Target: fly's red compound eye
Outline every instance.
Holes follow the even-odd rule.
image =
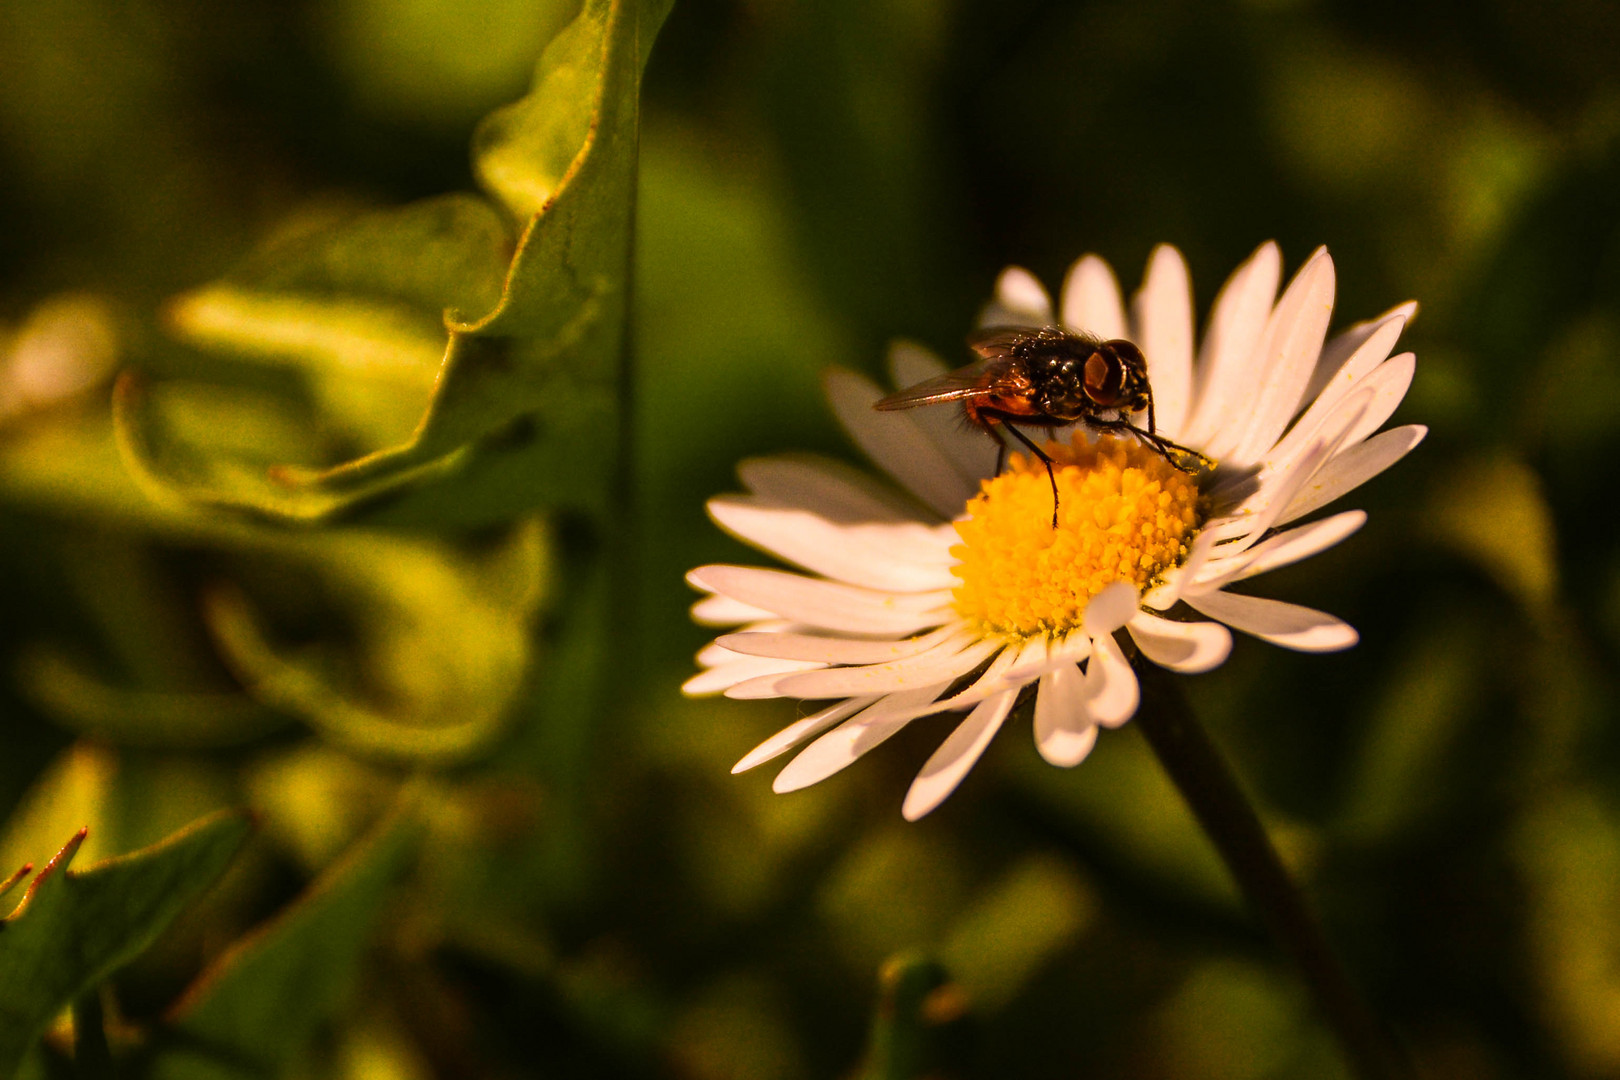
[[[1084,385],[1087,396],[1102,407],[1112,407],[1120,398],[1125,377],[1124,366],[1117,358],[1099,350],[1093,352],[1086,361],[1084,371]]]

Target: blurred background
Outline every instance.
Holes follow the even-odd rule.
[[[647,68],[641,141],[635,324],[635,565],[604,615],[579,564],[593,540],[566,518],[288,530],[153,500],[131,479],[112,442],[109,380],[118,369],[197,370],[209,356],[175,345],[173,299],[333,215],[474,189],[467,142],[478,117],[525,92],[536,55],[578,5],[554,0],[53,1],[0,7],[0,877],[89,824],[91,859],[139,848],[218,806],[253,806],[260,830],[223,885],[116,980],[115,1039],[134,1047],[208,961],[355,851],[403,793],[427,811],[415,854],[342,928],[365,945],[334,1004],[286,1042],[278,1071],[332,1077],[531,1076],[792,1079],[857,1075],[870,1047],[916,1036],[940,1077],[1309,1078],[1345,1075],[1299,981],[1245,913],[1213,853],[1129,725],[1071,774],[1041,763],[1023,726],[1009,726],[955,797],[919,825],[900,820],[900,797],[945,728],[922,721],[848,772],[791,797],[771,795],[769,770],[731,777],[732,762],[794,716],[792,703],[683,699],[677,691],[707,633],[689,622],[683,572],[707,561],[762,561],[707,523],[702,500],[735,487],[734,463],[751,454],[805,449],[856,459],[823,402],[818,379],[831,364],[877,373],[892,338],[916,339],[953,360],[1003,265],[1024,264],[1054,288],[1072,259],[1096,251],[1134,288],[1153,244],[1174,242],[1190,261],[1200,317],[1228,272],[1267,238],[1281,243],[1289,273],[1320,243],[1336,258],[1339,327],[1416,298],[1417,380],[1393,423],[1425,422],[1432,434],[1410,458],[1351,497],[1371,522],[1343,547],[1267,578],[1259,591],[1339,613],[1363,634],[1350,653],[1305,657],[1241,639],[1227,665],[1186,685],[1316,902],[1349,968],[1431,1077],[1620,1077],[1620,548],[1600,497],[1620,440],[1620,9],[1599,1],[1163,0],[677,0]],[[229,437],[272,458],[296,459],[293,429],[232,372]],[[365,386],[365,424],[410,426],[423,384]],[[624,691],[612,709],[591,706],[577,675],[592,647]]]

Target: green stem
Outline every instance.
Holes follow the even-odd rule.
[[[1357,1076],[1365,1080],[1407,1080],[1414,1075],[1410,1063],[1387,1029],[1367,1007],[1339,964],[1308,904],[1276,853],[1256,812],[1223,757],[1194,716],[1179,682],[1159,667],[1138,657],[1134,665],[1142,686],[1144,703],[1135,721],[1233,875],[1245,897],[1273,937],[1299,967],[1323,1015],[1338,1038]]]
[[[75,1071],[80,1080],[111,1080],[114,1076],[113,1062],[106,1034],[100,991],[99,987],[88,990],[72,1003]]]

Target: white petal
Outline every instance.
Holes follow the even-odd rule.
[[[1063,666],[1077,664],[1090,656],[1092,649],[1092,638],[1080,630],[1069,632],[1061,642],[1043,643],[1040,652],[1032,651],[1027,657],[1021,656],[1018,663],[1006,672],[1004,678],[1010,684],[1014,683],[1023,684],[1036,680],[1051,671]]]
[[[993,302],[981,313],[980,326],[1047,326],[1053,322],[1051,302],[1046,290],[1030,272],[1021,267],[1013,266],[1004,270],[997,280]]]
[[[875,702],[875,698],[855,698],[834,704],[792,724],[773,735],[743,757],[731,770],[734,775],[749,770],[786,752],[809,738]]]
[[[1142,287],[1133,301],[1133,339],[1145,354],[1154,402],[1156,431],[1175,440],[1186,422],[1191,401],[1194,322],[1190,279],[1184,259],[1175,247],[1161,244],[1153,250]]]
[[[955,465],[958,472],[971,481],[987,478],[994,472],[997,450],[994,441],[964,424],[960,407],[920,408],[912,411],[912,416],[924,432]],[[890,347],[890,369],[896,387],[907,387],[944,373],[948,368],[922,346],[907,342],[897,342]]]
[[[700,649],[696,657],[697,662],[704,667],[712,667],[720,664],[733,662],[745,656],[771,656],[778,659],[820,659],[815,657],[789,656],[783,654],[729,649],[719,638]],[[765,638],[783,632],[796,632],[800,629],[796,624],[781,620],[770,620],[751,623],[743,627],[741,633],[721,636],[743,637],[750,633]]]
[[[1311,384],[1307,388],[1305,400],[1312,402],[1312,410],[1319,412],[1327,409],[1344,396],[1363,378],[1388,359],[1414,305],[1406,305],[1373,322],[1361,324],[1329,342],[1324,348]],[[1344,351],[1349,344],[1356,346],[1348,352]]]
[[[1330,548],[1359,530],[1366,520],[1365,511],[1351,510],[1277,534],[1250,549],[1228,566],[1212,565],[1213,579],[1223,584],[1242,580],[1300,561]]]
[[[1086,710],[1084,679],[1077,666],[1069,664],[1042,675],[1037,693],[1034,722],[1034,732],[1037,749],[1046,761],[1060,767],[1072,767],[1079,764],[1089,753],[1096,741],[1098,729]]]
[[[1358,383],[1357,391],[1369,391],[1373,394],[1358,423],[1349,427],[1343,444],[1346,448],[1360,443],[1380,428],[1400,404],[1409,389],[1415,373],[1415,354],[1407,352],[1388,359]],[[1353,392],[1339,408],[1344,409],[1354,397]],[[1323,428],[1331,427],[1334,421],[1330,415]]]
[[[1123,581],[1115,581],[1106,586],[1087,602],[1082,618],[1082,633],[1093,638],[1106,636],[1125,625],[1138,609],[1139,595],[1133,583]]]
[[[728,693],[740,685],[758,680],[772,680],[784,674],[801,672],[822,666],[816,663],[763,657],[739,656],[737,659],[711,667],[688,679],[682,686],[682,693],[691,696],[702,696],[724,691]],[[751,696],[768,697],[781,695],[764,693]]]
[[[696,654],[696,662],[706,668],[713,667],[741,659],[745,655],[763,655],[758,653],[746,654],[729,649],[717,641],[709,643]]]
[[[1326,393],[1313,404],[1275,448],[1266,455],[1265,471],[1270,472],[1288,467],[1313,437],[1339,423],[1356,392],[1364,392],[1364,407],[1358,422],[1346,429],[1342,445],[1349,448],[1363,441],[1380,427],[1398,407],[1410,386],[1415,370],[1415,355],[1404,353],[1384,361],[1357,378],[1355,371],[1357,358],[1347,365],[1343,383],[1335,382]]]
[[[1295,494],[1274,523],[1283,524],[1308,514],[1329,503],[1387,469],[1422,441],[1428,429],[1421,425],[1408,425],[1383,432],[1337,455],[1320,468],[1306,485]]]
[[[943,374],[949,370],[948,366],[926,347],[915,342],[899,339],[890,343],[888,354],[888,366],[891,377],[897,387],[909,386]]]
[[[689,572],[686,580],[697,588],[723,594],[786,619],[822,629],[877,636],[899,636],[940,625],[948,619],[949,592],[917,593],[888,593],[806,577],[796,573],[753,567],[710,565]]]
[[[1341,650],[1357,643],[1358,635],[1354,629],[1334,616],[1310,608],[1274,600],[1221,591],[1186,599],[1192,607],[1239,630],[1280,646],[1302,651],[1321,652]]]
[[[1086,332],[1105,340],[1124,338],[1127,332],[1121,291],[1113,273],[1106,262],[1097,256],[1088,254],[1072,265],[1066,276],[1062,292],[1062,322],[1069,328]]]
[[[1262,476],[1259,490],[1245,502],[1242,511],[1227,518],[1206,523],[1204,533],[1233,543],[1223,545],[1219,552],[1229,557],[1240,553],[1276,524],[1284,510],[1341,448],[1350,430],[1359,424],[1373,393],[1369,388],[1355,391],[1323,428],[1319,434],[1285,470]],[[1201,584],[1208,575],[1207,570],[1189,581]]]
[[[1151,589],[1142,599],[1141,605],[1156,610],[1167,610],[1177,602],[1184,587],[1197,579],[1214,553],[1219,536],[1206,525],[1196,537],[1186,559],[1178,566],[1165,573],[1163,582]]]
[[[949,571],[954,562],[948,549],[960,540],[950,525],[931,527],[916,523],[839,525],[809,511],[763,503],[751,496],[723,496],[708,500],[709,516],[724,530],[768,553],[832,579],[876,589],[909,592],[954,588],[960,581]]]
[[[909,411],[879,412],[872,407],[882,395],[875,383],[848,371],[833,370],[824,378],[828,398],[839,420],[856,443],[881,468],[947,520],[959,515],[978,486],[959,473],[949,457],[926,435]]]
[[[1218,666],[1229,656],[1232,643],[1230,632],[1221,624],[1209,622],[1182,622],[1167,619],[1140,611],[1128,626],[1130,634],[1143,655],[1159,666],[1184,674],[1202,673]]]
[[[773,792],[786,793],[812,785],[843,769],[903,728],[913,717],[906,715],[907,711],[932,701],[946,687],[943,683],[936,686],[903,692],[885,697],[814,741],[797,755],[777,776],[773,783]]]
[[[925,635],[894,640],[875,640],[832,637],[786,632],[747,632],[725,635],[717,639],[716,645],[740,654],[841,664],[863,664],[880,663],[916,655],[939,644],[957,630],[956,626],[948,625]]]
[[[1044,646],[1031,641],[1018,648],[1004,648],[977,677],[964,688],[927,706],[914,707],[907,720],[942,711],[967,709],[992,696],[1005,691],[1021,689],[1030,679],[1014,679],[1009,673],[1016,667],[1032,663],[1044,650]]]
[[[777,684],[782,695],[809,699],[884,694],[952,681],[970,672],[994,653],[1004,648],[1000,641],[975,639],[972,631],[964,630],[932,648],[915,656],[879,664],[819,669],[789,676]]]
[[[1139,704],[1139,687],[1136,677],[1117,642],[1111,635],[1094,639],[1094,648],[1085,676],[1087,708],[1095,722],[1106,727],[1118,727],[1133,716]]]
[[[745,604],[726,596],[712,595],[694,603],[690,610],[691,618],[700,625],[726,626],[775,618],[775,613]]]
[[[1305,400],[1315,400],[1346,370],[1354,358],[1366,353],[1365,367],[1366,371],[1388,357],[1399,334],[1417,310],[1417,303],[1408,301],[1371,320],[1354,325],[1328,341],[1324,346],[1315,371],[1304,395]]]
[[[809,454],[796,454],[744,459],[738,466],[737,472],[744,485],[763,502],[810,511],[834,523],[917,523],[915,507],[903,501],[898,494],[860,470],[841,462]]]
[[[1259,345],[1253,383],[1241,423],[1232,425],[1233,431],[1241,436],[1229,450],[1218,441],[1207,451],[1214,457],[1240,467],[1259,461],[1271,449],[1300,408],[1303,393],[1315,369],[1332,315],[1336,280],[1332,261],[1325,249],[1318,249],[1298,272],[1278,303]]]
[[[947,738],[926,763],[908,791],[902,807],[902,814],[909,821],[916,821],[937,807],[958,785],[979,758],[1005,719],[1017,696],[1015,691],[1008,691],[981,702]]]
[[[1191,420],[1182,434],[1191,446],[1203,448],[1231,417],[1239,414],[1252,389],[1251,382],[1257,347],[1268,321],[1280,277],[1281,255],[1274,241],[1265,243],[1237,269],[1217,296],[1195,368],[1195,390]]]

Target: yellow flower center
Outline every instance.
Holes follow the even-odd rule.
[[[968,517],[954,525],[963,542],[950,550],[959,562],[952,572],[962,580],[953,592],[956,611],[984,632],[1018,640],[1040,635],[1058,636],[1079,627],[1088,601],[1110,583],[1127,580],[1144,592],[1183,559],[1202,519],[1196,480],[1134,438],[1101,437],[1094,444],[1079,435],[1071,445],[1047,442],[1058,490],[1058,524],[1052,528],[1053,494],[1044,465],[1032,457],[1014,453],[1004,473],[986,481],[967,507]]]

